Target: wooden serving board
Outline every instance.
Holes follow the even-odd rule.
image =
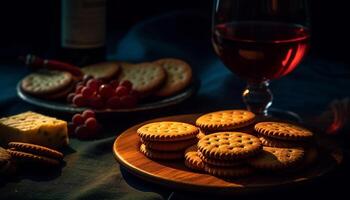
[[[191,114],[189,115],[183,115],[160,118],[142,123],[134,126],[122,133],[115,141],[113,148],[114,155],[117,161],[131,173],[147,181],[159,184],[175,189],[189,191],[212,192],[228,194],[233,193],[238,193],[259,190],[274,187],[303,182],[321,176],[335,168],[340,163],[332,156],[331,152],[320,151],[319,161],[313,165],[307,168],[297,172],[289,173],[274,172],[266,173],[258,172],[248,177],[230,180],[226,180],[203,173],[193,171],[185,167],[183,160],[169,161],[160,161],[152,160],[143,155],[139,150],[140,143],[140,139],[136,132],[139,127],[146,123],[158,121],[176,121],[194,124],[195,120],[199,115],[197,114]]]

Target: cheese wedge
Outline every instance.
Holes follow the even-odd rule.
[[[62,146],[67,145],[69,141],[67,127],[67,122],[33,112],[29,111],[27,112],[12,116],[3,118],[0,119],[0,144],[6,145],[10,142],[24,142],[29,143],[36,144],[49,147],[58,148]]]

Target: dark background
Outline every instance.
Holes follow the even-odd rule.
[[[27,53],[33,53],[46,56],[52,56],[59,45],[60,19],[60,0],[12,0],[10,1],[2,1],[0,8],[0,22],[1,26],[0,37],[0,62],[11,62],[14,56]],[[348,63],[346,57],[348,53],[347,48],[349,45],[349,31],[347,26],[350,13],[346,1],[321,1],[309,0],[312,17],[312,49],[311,54]],[[198,10],[210,18],[211,14],[212,0],[161,0],[149,0],[145,1],[139,0],[108,0],[107,17],[107,23],[108,39],[114,39],[120,37],[134,24],[144,19],[176,10]]]

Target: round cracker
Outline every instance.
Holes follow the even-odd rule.
[[[174,141],[187,140],[195,138],[199,131],[198,128],[190,124],[179,122],[167,121],[163,121],[161,122],[155,122],[144,125],[137,130],[137,132],[142,139],[148,141]]]
[[[120,69],[120,67],[118,63],[116,62],[102,62],[104,63],[99,63],[83,67],[83,68],[80,69],[84,72],[82,73],[93,76],[94,78],[101,79],[105,79],[109,80],[116,76],[118,73]]]
[[[183,150],[194,144],[195,144],[199,141],[196,138],[188,140],[184,140],[172,142],[168,142],[164,141],[161,142],[157,141],[148,141],[141,138],[141,142],[146,145],[146,147],[153,150],[164,151],[178,151]]]
[[[205,171],[210,174],[216,176],[228,178],[233,177],[241,177],[250,175],[254,173],[254,169],[252,167],[243,165],[244,166],[228,167],[219,167],[206,164],[205,165]]]
[[[198,143],[198,150],[202,153],[204,157],[212,159],[225,160],[234,160],[246,158],[256,154],[261,151],[262,146],[260,140],[256,137],[252,135],[244,133],[238,132],[220,132],[218,133],[210,134],[201,139]]]
[[[144,144],[141,144],[140,148],[140,152],[141,152],[146,156],[152,159],[166,160],[179,159],[183,158],[184,156],[184,152],[182,151],[174,151],[170,152],[158,151],[147,148]]]
[[[304,154],[304,149],[302,148],[285,148],[267,147],[263,147],[263,152],[259,155],[255,157],[250,159],[249,162],[252,166],[258,169],[267,170],[275,170],[284,169],[295,166],[298,163],[303,160]]]
[[[198,149],[197,150],[197,145],[193,145],[185,150],[185,166],[191,169],[202,171],[204,171],[204,164],[202,160],[198,155],[197,153]]]
[[[156,96],[165,97],[173,95],[177,93],[185,88],[190,84],[192,77],[192,70],[189,64],[184,61],[178,59],[168,58],[164,58],[166,59],[161,59],[154,62],[160,65],[165,69],[167,76],[167,78],[165,82],[161,88],[155,93]]]
[[[120,63],[121,65],[121,72],[118,78],[119,81],[128,80],[133,84],[133,89],[138,92],[142,95],[146,95],[151,93],[156,90],[162,85],[166,78],[166,73],[162,66],[156,63],[142,63],[138,64]]]
[[[42,70],[28,75],[21,81],[21,87],[23,91],[29,94],[36,95],[43,95],[52,94],[60,91],[69,86],[73,79],[72,75],[70,73],[61,71],[46,70]]]
[[[284,148],[301,147],[307,145],[301,142],[289,141],[276,139],[264,136],[259,136],[259,138],[263,146],[272,147]]]
[[[255,129],[259,134],[278,139],[285,140],[304,140],[309,139],[313,137],[313,133],[307,129],[299,126],[287,123],[277,122],[260,122],[255,125]]]
[[[253,123],[254,123],[255,118],[255,114],[249,111],[243,110],[225,110],[223,111],[219,111],[206,114],[199,117],[196,121],[196,125],[201,128],[204,132],[208,132],[229,131],[247,126]]]
[[[204,163],[209,164],[213,166],[224,167],[233,167],[241,165],[245,163],[245,162],[241,160],[235,161],[230,161],[232,160],[226,161],[228,160],[223,160],[208,158],[204,156],[203,155],[199,150],[197,153],[199,157],[203,160]]]

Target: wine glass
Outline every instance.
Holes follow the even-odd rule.
[[[215,51],[226,66],[229,69],[241,78],[245,79],[248,83],[242,95],[244,102],[249,110],[258,115],[266,116],[270,115],[267,109],[271,106],[273,97],[269,87],[269,81],[275,79],[285,76],[294,70],[299,64],[305,56],[309,48],[310,29],[309,28],[309,17],[306,0],[214,0],[212,32],[212,40]]]

